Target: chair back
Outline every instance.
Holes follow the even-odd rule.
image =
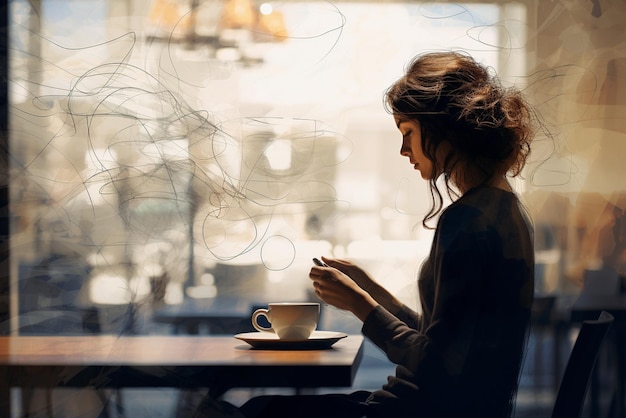
[[[591,373],[602,343],[614,319],[608,312],[602,311],[597,320],[583,321],[582,325],[570,355],[556,398],[551,418],[577,418],[581,417],[585,398],[589,384]]]

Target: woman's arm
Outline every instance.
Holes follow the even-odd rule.
[[[327,265],[340,271],[346,275],[362,289],[368,293],[375,301],[410,327],[417,330],[419,322],[419,317],[417,313],[408,307],[378,283],[366,272],[358,266],[347,260],[327,258],[323,257],[323,259]]]

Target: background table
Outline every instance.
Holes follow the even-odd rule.
[[[217,298],[209,301],[202,299],[187,299],[182,304],[165,306],[155,311],[152,318],[154,322],[172,325],[175,334],[199,334],[203,332],[209,334],[226,334],[231,335],[241,332],[254,331],[251,321],[252,311],[258,307],[267,307],[268,304],[256,303],[240,298]]]
[[[210,336],[104,336],[14,336],[0,337],[0,416],[8,418],[10,409],[10,387],[94,387],[99,388],[148,387],[208,388],[213,396],[218,396],[235,387],[284,387],[303,388],[326,387],[351,387],[362,357],[363,336],[350,335],[336,343],[332,348],[323,350],[258,350],[231,336],[218,337]]]

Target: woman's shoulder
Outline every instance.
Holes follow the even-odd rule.
[[[514,192],[492,187],[478,187],[467,192],[447,207],[442,213],[440,219],[440,223],[450,223],[452,222],[465,224],[472,223],[478,219],[484,221],[489,220],[496,221],[504,214],[510,213],[511,208],[518,205],[519,201]]]

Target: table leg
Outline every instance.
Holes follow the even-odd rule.
[[[191,335],[198,335],[200,327],[198,322],[196,321],[188,321],[185,326],[185,330],[186,334]]]
[[[0,366],[0,417],[5,418],[11,418],[11,394],[9,380],[8,372],[8,368]]]

